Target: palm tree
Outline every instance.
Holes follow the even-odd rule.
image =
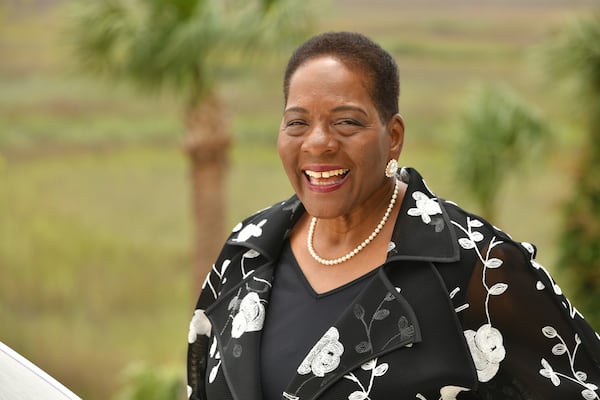
[[[226,172],[227,152],[231,139],[216,88],[216,73],[221,59],[234,56],[254,54],[287,42],[308,31],[310,21],[307,3],[293,0],[99,0],[85,3],[76,11],[71,33],[76,57],[83,69],[96,75],[133,82],[140,88],[155,91],[165,88],[173,90],[181,96],[185,119],[185,148],[191,162],[191,175],[194,213],[196,221],[195,268],[195,282],[201,282],[208,271],[222,242],[224,229],[224,185]]]
[[[577,107],[584,110],[587,117],[587,134],[584,138],[575,174],[573,177],[574,187],[571,198],[566,202],[564,210],[564,225],[560,240],[560,252],[559,267],[568,274],[573,284],[574,298],[579,307],[585,310],[586,316],[595,327],[600,326],[600,249],[600,13],[577,23],[559,37],[551,48],[551,57],[550,64],[554,67],[551,71],[573,78],[578,85]]]
[[[535,151],[547,143],[549,128],[539,114],[531,107],[518,98],[516,94],[506,86],[486,85],[479,89],[462,115],[462,133],[456,143],[456,167],[459,180],[476,200],[484,218],[494,222],[497,211],[497,196],[506,178],[531,158]]]

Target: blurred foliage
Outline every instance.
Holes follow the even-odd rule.
[[[125,371],[124,378],[125,381],[123,386],[116,395],[114,400],[180,400],[184,398],[184,392],[185,384],[182,375],[178,369],[170,369],[166,367],[152,367],[141,364],[136,364],[131,366]]]
[[[493,222],[497,220],[497,204],[503,184],[509,176],[521,173],[523,169],[534,161],[534,156],[548,145],[550,137],[549,126],[539,112],[519,98],[510,87],[493,84],[489,84],[479,88],[470,100],[462,116],[462,129],[454,150],[457,179],[470,193],[476,200],[485,218]]]
[[[298,37],[305,34],[311,21],[309,3],[292,0],[166,0],[96,0],[75,3],[69,35],[73,44],[76,57],[85,71],[115,79],[131,80],[143,89],[155,90],[166,88],[174,89],[178,93],[185,93],[191,104],[200,101],[215,86],[215,73],[233,59],[243,63],[249,54],[281,48],[283,44],[295,43]]]
[[[575,80],[578,88],[577,107],[581,107],[586,115],[587,129],[573,179],[574,187],[570,198],[564,206],[564,225],[560,240],[560,255],[559,266],[566,271],[573,284],[575,302],[581,308],[588,319],[596,326],[600,326],[600,247],[600,11],[577,22],[562,34],[551,49],[551,64],[556,72]]]

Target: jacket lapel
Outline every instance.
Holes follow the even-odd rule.
[[[284,394],[287,399],[315,399],[332,384],[353,370],[377,357],[402,347],[409,346],[422,340],[419,324],[411,306],[391,283],[381,269],[373,278],[353,303],[345,311],[312,349],[298,369],[297,373]]]
[[[218,373],[218,367],[222,370],[234,399],[239,400],[262,400],[259,370],[260,340],[273,279],[273,265],[266,261],[256,268],[246,272],[247,276],[237,285],[224,292],[216,302],[206,310],[206,314],[211,322],[218,350],[218,362],[213,366],[214,374]],[[241,264],[245,261],[242,256]],[[209,383],[211,378],[209,374]]]

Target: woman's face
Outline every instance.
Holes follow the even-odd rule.
[[[384,176],[385,166],[390,159],[398,157],[402,146],[404,129],[401,117],[397,115],[384,125],[367,90],[367,80],[361,72],[352,70],[339,61],[331,57],[321,57],[309,60],[301,65],[291,77],[287,102],[280,128],[278,140],[278,151],[287,175],[294,189],[310,215],[320,218],[333,218],[367,211],[369,207],[376,203],[378,195],[389,193],[389,179]]]

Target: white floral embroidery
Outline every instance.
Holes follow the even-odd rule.
[[[453,386],[446,386],[440,389],[440,400],[456,400],[456,397],[460,392],[467,391],[471,390],[463,387]]]
[[[388,253],[395,249],[396,248],[396,244],[392,241],[391,240],[388,244],[387,251]]]
[[[435,198],[430,198],[425,194],[419,191],[415,191],[412,195],[413,198],[416,202],[416,208],[410,208],[407,213],[411,216],[420,216],[422,220],[425,224],[429,224],[431,221],[431,216],[442,213],[440,206]]]
[[[190,323],[189,328],[188,339],[188,343],[194,343],[196,340],[198,335],[210,336],[211,330],[211,324],[209,320],[205,314],[204,310],[198,309],[194,311],[194,315]]]
[[[340,362],[340,358],[344,351],[344,347],[339,340],[339,333],[336,327],[331,327],[314,346],[298,368],[297,372],[303,376],[312,372],[315,376],[322,377],[327,373],[334,371],[338,367]]]
[[[388,371],[389,365],[386,363],[384,363],[377,365],[377,358],[375,358],[362,365],[360,369],[367,371],[371,371],[371,376],[367,387],[361,383],[354,373],[349,373],[343,377],[354,382],[358,385],[361,390],[355,391],[348,396],[348,400],[363,400],[370,399],[369,396],[373,387],[375,377],[379,377],[384,375]]]
[[[500,332],[489,324],[485,324],[476,331],[468,330],[464,332],[477,372],[479,381],[486,382],[492,379],[498,371],[500,362],[505,358],[506,353],[503,344],[503,338]]]
[[[262,234],[262,227],[268,220],[264,219],[257,224],[249,224],[239,231],[237,237],[231,240],[238,242],[244,242],[253,237],[260,237]]]
[[[239,311],[233,319],[231,336],[234,338],[239,338],[246,332],[258,331],[262,329],[265,317],[265,308],[256,292],[249,292],[241,301],[239,307]]]
[[[504,360],[506,353],[503,343],[503,337],[500,331],[492,326],[489,310],[489,303],[491,296],[500,296],[508,289],[508,284],[501,282],[496,283],[490,287],[487,282],[486,277],[487,270],[501,268],[503,264],[503,260],[491,256],[491,250],[502,242],[493,237],[489,242],[486,253],[484,256],[476,245],[484,239],[483,234],[475,229],[485,226],[480,220],[467,217],[467,224],[466,228],[454,221],[451,222],[465,233],[467,237],[459,238],[458,242],[463,249],[475,251],[483,266],[482,279],[482,284],[486,291],[485,307],[487,322],[476,331],[470,330],[463,331],[477,371],[479,382],[486,382],[492,379],[499,370],[500,362]]]
[[[448,385],[450,386],[445,386],[440,389],[440,395],[439,400],[456,400],[456,396],[461,392],[466,391],[470,391],[470,389],[462,387]],[[428,400],[420,393],[416,395],[416,399],[423,400]]]
[[[218,373],[219,369],[221,365],[220,354],[217,350],[217,343],[216,338],[213,338],[212,343],[210,347],[209,353],[210,357],[220,361],[218,361],[217,365],[213,366],[210,372],[209,377],[209,383],[213,383]]]
[[[550,339],[558,339],[559,343],[555,344],[551,352],[556,356],[567,356],[570,364],[570,374],[555,371],[547,360],[543,358],[541,360],[542,369],[539,371],[541,375],[549,379],[555,387],[561,385],[561,378],[568,380],[580,385],[583,389],[581,393],[582,398],[586,400],[596,400],[600,398],[597,392],[599,387],[594,384],[586,382],[588,374],[581,370],[575,371],[575,364],[578,351],[582,342],[578,334],[575,334],[575,345],[573,349],[569,349],[568,345],[554,327],[550,326],[546,326],[542,330],[543,335]]]
[[[242,222],[239,222],[232,230],[233,233],[238,232],[242,229],[243,225]]]

